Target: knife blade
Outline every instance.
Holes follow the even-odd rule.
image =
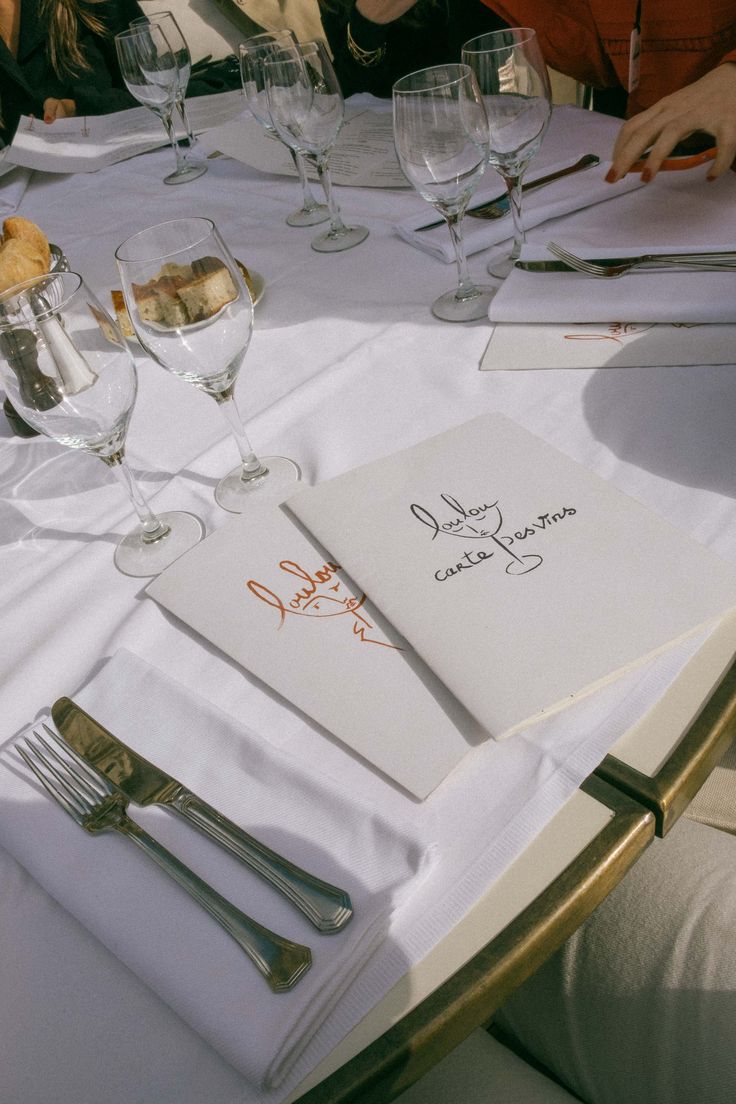
[[[68,697],[62,697],[52,705],[51,715],[59,731],[73,750],[111,783],[131,801],[139,805],[161,805],[177,813],[234,854],[278,889],[323,933],[336,932],[345,926],[353,914],[351,899],[346,892],[308,873],[255,839],[175,779],[128,747]]]

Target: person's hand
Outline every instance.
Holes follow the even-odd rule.
[[[74,100],[68,99],[58,99],[50,97],[44,101],[43,109],[44,113],[43,117],[45,123],[51,123],[56,119],[76,116],[76,104]]]
[[[358,0],[356,6],[358,11],[365,19],[378,24],[387,24],[401,17],[416,4],[418,0]]]
[[[614,146],[611,169],[606,178],[610,184],[622,178],[646,150],[651,146],[641,178],[648,182],[655,177],[663,161],[679,141],[696,131],[704,131],[713,135],[719,151],[707,175],[707,180],[713,180],[729,168],[736,157],[736,63],[724,63],[697,81],[662,99],[651,108],[631,118],[621,127]]]

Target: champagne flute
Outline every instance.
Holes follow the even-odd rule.
[[[296,46],[297,42],[294,31],[288,30],[267,32],[253,36],[239,45],[241,79],[244,93],[252,115],[267,133],[279,138],[269,113],[262,64],[265,58],[277,56],[280,48]],[[303,199],[302,207],[288,215],[285,220],[288,225],[298,227],[315,225],[325,221],[330,217],[327,205],[317,202],[309,184],[303,155],[295,149],[287,145],[299,177]]]
[[[328,164],[330,154],[344,120],[344,102],[341,90],[324,43],[316,41],[282,49],[279,55],[263,60],[264,79],[270,116],[277,133],[286,144],[314,164],[325,193],[330,215],[330,229],[312,240],[311,247],[318,252],[337,252],[356,246],[369,235],[365,226],[348,227],[344,224],[332,187]]]
[[[521,215],[523,175],[530,161],[539,149],[551,116],[551,92],[548,71],[534,30],[527,28],[511,28],[482,35],[467,41],[462,48],[462,59],[475,73],[488,113],[490,136],[489,160],[502,177],[508,190],[514,230],[513,246],[510,255],[492,259],[488,266],[490,274],[503,278],[508,275],[519,257],[525,237]]]
[[[188,163],[176,139],[172,117],[175,104],[180,88],[179,72],[174,51],[162,27],[154,23],[148,22],[132,27],[114,37],[122,77],[129,91],[142,105],[147,107],[162,120],[176,159],[176,170],[164,178],[164,183],[173,185],[191,181],[207,170],[205,165]]]
[[[185,38],[172,12],[168,11],[161,11],[131,20],[130,27],[154,23],[161,27],[173,51],[178,74],[178,90],[174,101],[187,139],[187,148],[183,156],[186,161],[192,168],[196,168],[198,177],[208,170],[206,163],[200,160],[196,164],[192,164],[192,155],[197,147],[197,142],[189,120],[185,100],[187,88],[191,72],[191,54]],[[194,174],[188,179],[195,179]]]
[[[136,334],[145,351],[165,369],[211,396],[221,409],[240,451],[241,464],[217,483],[215,497],[219,505],[232,512],[243,512],[253,498],[282,496],[301,475],[296,463],[282,456],[257,457],[249,441],[235,399],[235,385],[250,342],[253,320],[253,302],[238,266],[213,223],[204,217],[179,218],[144,230],[123,241],[115,253],[127,308]]]
[[[141,525],[117,546],[114,559],[119,571],[132,576],[156,575],[201,539],[205,530],[197,517],[183,512],[153,514],[127,466],[123,446],[137,391],[137,377],[131,354],[117,326],[76,272],[60,272],[27,280],[0,295],[0,375],[13,405],[32,427],[63,445],[95,454],[116,474],[129,496]]]
[[[446,220],[454,247],[457,267],[457,287],[436,299],[430,308],[435,316],[445,321],[469,321],[486,317],[494,289],[474,284],[469,274],[462,232],[466,208],[486,168],[489,148],[488,120],[476,81],[468,65],[448,64],[411,73],[397,81],[393,88],[394,138],[399,163],[409,182]]]

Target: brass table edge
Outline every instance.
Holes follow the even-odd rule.
[[[607,755],[595,773],[601,778],[653,812],[655,816],[657,836],[664,836],[679,818],[725,752],[736,732],[736,660],[726,671],[664,765],[652,776],[643,773],[612,755]]]
[[[580,788],[615,812],[610,821],[550,885],[497,936],[415,1008],[347,1063],[298,1099],[301,1104],[387,1104],[417,1080],[479,1026],[485,1025],[502,1002],[570,936],[616,885],[654,837],[654,818],[651,812],[593,775]]]

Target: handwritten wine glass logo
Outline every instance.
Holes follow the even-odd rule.
[[[329,561],[311,572],[291,560],[281,560],[278,566],[286,575],[301,581],[303,585],[284,598],[264,584],[252,579],[246,583],[247,589],[257,598],[276,610],[279,617],[277,629],[283,628],[288,616],[328,619],[347,617],[351,620],[353,636],[360,642],[398,650],[402,649],[388,642],[366,635],[375,628],[363,610],[367,595],[354,596],[337,576],[341,566]]]

